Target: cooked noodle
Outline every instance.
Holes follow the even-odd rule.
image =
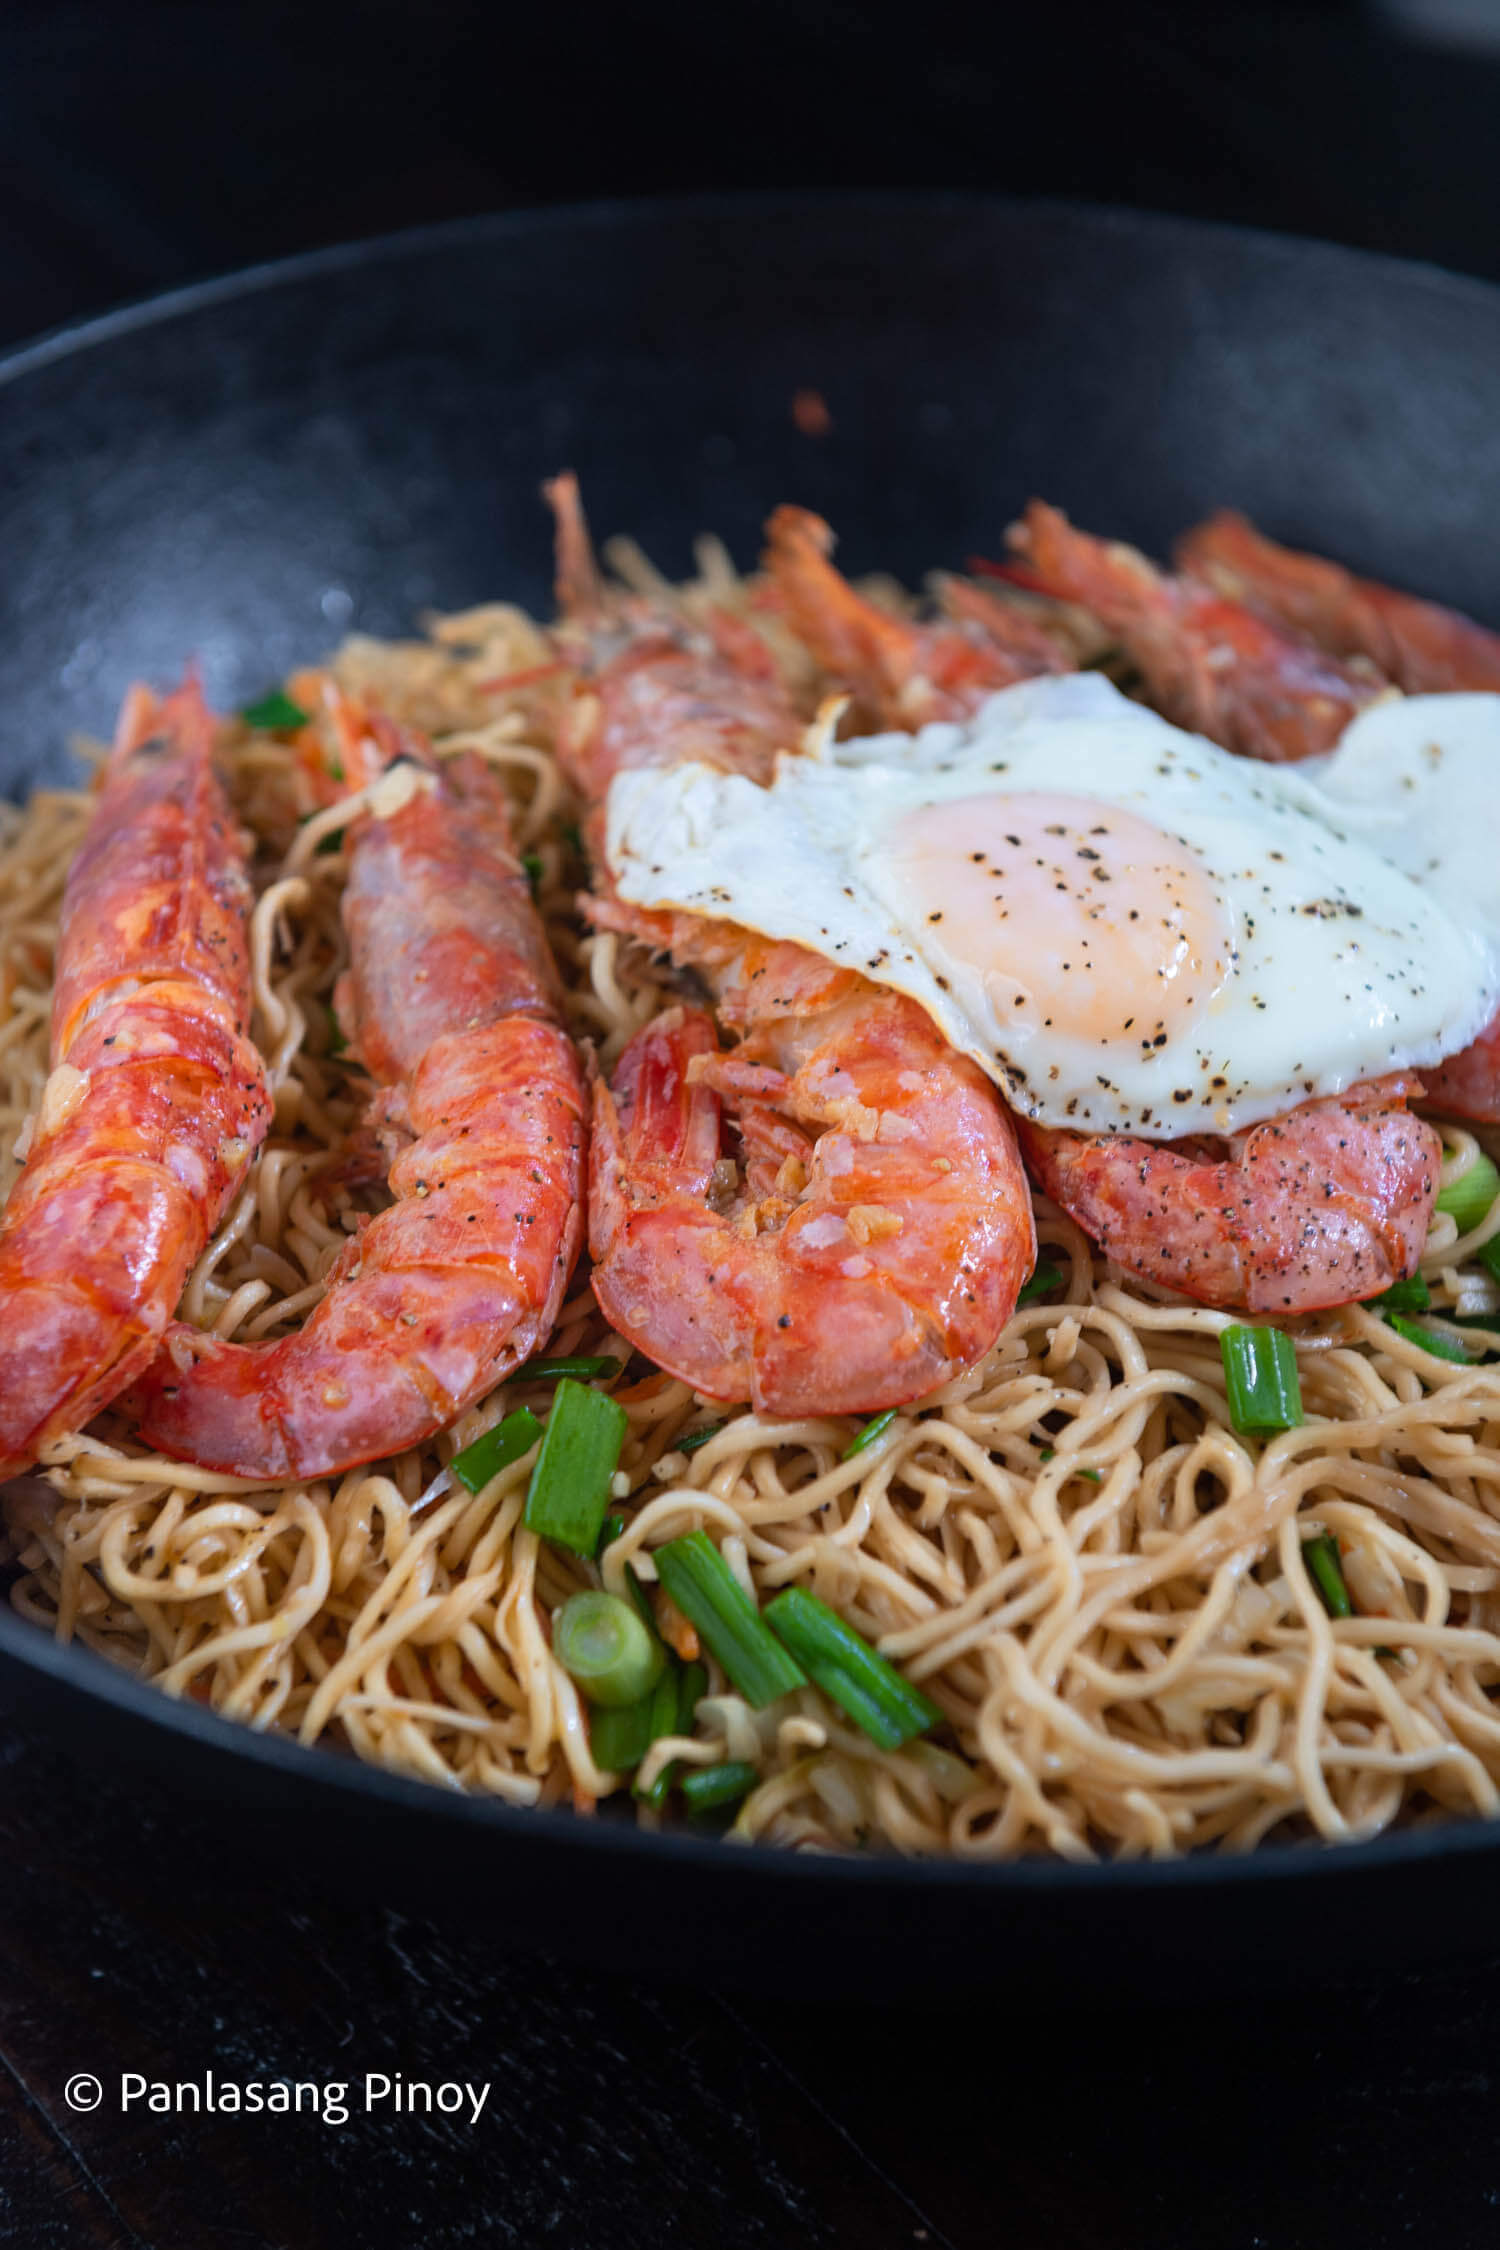
[[[884,1436],[847,1462],[848,1418],[783,1423],[699,1403],[684,1384],[652,1371],[614,1391],[630,1415],[615,1503],[628,1525],[605,1559],[613,1590],[666,1538],[704,1524],[761,1597],[794,1582],[819,1592],[940,1703],[953,1741],[882,1753],[810,1688],[757,1714],[712,1669],[693,1737],[658,1741],[641,1771],[745,1758],[760,1774],[733,1834],[809,1848],[872,1847],[983,1858],[1047,1850],[1071,1859],[1252,1846],[1271,1834],[1368,1835],[1393,1823],[1498,1809],[1500,1776],[1500,1367],[1435,1361],[1359,1306],[1293,1324],[1308,1422],[1260,1446],[1231,1428],[1217,1337],[1230,1319],[1122,1277],[1054,1206],[1037,1201],[1042,1251],[1069,1275],[1063,1300],[1024,1307],[984,1364],[897,1418]],[[471,1496],[445,1464],[504,1412],[550,1394],[522,1377],[504,1386],[431,1445],[331,1481],[267,1488],[142,1454],[123,1415],[57,1443],[6,1499],[22,1614],[228,1715],[439,1783],[526,1804],[593,1801],[625,1786],[593,1765],[579,1692],[550,1654],[547,1613],[597,1574],[522,1528],[530,1456]],[[187,1285],[183,1316],[228,1338],[274,1336],[306,1315],[358,1214],[382,1200],[356,1163],[361,1079],[336,1052],[330,998],[345,955],[338,910],[346,807],[300,824],[292,750],[239,724],[226,736],[225,771],[260,853],[253,933],[256,1025],[277,1100],[267,1149]],[[522,612],[498,605],[440,621],[421,644],[347,643],[333,665],[340,678],[435,733],[440,751],[477,748],[511,783],[576,1031],[607,1064],[675,991],[671,969],[578,920],[576,815],[547,746],[559,688],[550,644]],[[0,1189],[46,1078],[51,964],[62,885],[88,810],[84,794],[45,789],[0,826]],[[1500,1223],[1500,1203],[1467,1240],[1439,1216],[1423,1263],[1437,1313],[1500,1314],[1500,1291],[1470,1254]],[[1305,1568],[1303,1542],[1334,1532],[1357,1614],[1330,1619]],[[584,1278],[564,1308],[551,1350],[598,1353],[613,1342]],[[685,604],[745,598],[722,548],[705,541]],[[1473,1134],[1445,1126],[1449,1177],[1479,1153]],[[661,591],[644,558],[616,545],[616,571]],[[804,652],[775,640],[778,656],[808,685]],[[687,1455],[677,1441],[711,1422],[723,1428]]]

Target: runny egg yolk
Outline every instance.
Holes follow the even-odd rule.
[[[900,892],[928,959],[961,992],[979,981],[993,1021],[1017,1046],[1042,1029],[1117,1049],[1122,1042],[1147,1053],[1193,1031],[1229,972],[1235,943],[1231,915],[1202,863],[1187,846],[1136,815],[1093,800],[1040,791],[942,801],[904,813],[876,848],[885,876]]]

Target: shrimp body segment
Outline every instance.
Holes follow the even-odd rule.
[[[1278,546],[1239,513],[1224,509],[1185,535],[1175,549],[1178,566],[1238,601],[1259,605],[1338,658],[1366,657],[1407,692],[1500,691],[1500,636],[1456,611],[1358,577],[1330,560]]]
[[[861,718],[874,728],[913,730],[931,721],[961,719],[974,713],[991,693],[1028,677],[1071,668],[1063,650],[1043,629],[979,590],[953,582],[943,588],[949,618],[925,625],[894,616],[855,591],[832,564],[833,533],[827,523],[807,509],[786,505],[776,508],[767,526],[765,566],[786,621],[833,679],[853,692]]]
[[[1008,1123],[978,1068],[949,1048],[916,1004],[843,976],[822,1011],[778,1011],[776,990],[759,989],[760,1014],[737,1046],[722,1054],[712,1018],[699,1010],[670,1010],[637,1035],[597,1103],[589,1205],[596,1293],[614,1327],[705,1395],[786,1415],[883,1410],[922,1396],[984,1355],[1009,1316],[1035,1256],[1030,1204]],[[725,1128],[732,1116],[738,1126],[738,1166]]]
[[[251,892],[238,830],[211,763],[215,724],[192,680],[162,702],[140,687],[127,697],[97,803],[65,887],[52,1019],[51,1070],[24,1170],[0,1220],[0,1296],[5,1306],[6,1373],[0,1392],[0,1475],[24,1466],[47,1440],[86,1424],[154,1357],[188,1274],[244,1176],[272,1114],[262,1063],[246,1032],[252,994],[246,935]]]
[[[576,1052],[557,1019],[552,969],[525,877],[515,859],[503,792],[479,759],[467,755],[439,771],[410,736],[404,740],[411,794],[357,821],[342,909],[352,963],[335,999],[346,1036],[378,1085],[369,1116],[389,1154],[393,1203],[353,1238],[333,1269],[327,1294],[300,1330],[274,1341],[233,1344],[178,1325],[137,1396],[143,1439],[163,1451],[227,1472],[265,1479],[330,1474],[428,1439],[531,1353],[550,1331],[581,1241],[586,1093]]]
[[[1118,638],[1144,677],[1150,699],[1174,723],[1205,735],[1229,750],[1270,762],[1293,761],[1331,749],[1358,711],[1389,691],[1388,682],[1363,658],[1343,663],[1271,619],[1195,579],[1166,576],[1133,548],[1078,532],[1060,511],[1034,500],[1007,538],[1021,562],[1010,574],[1026,586],[1093,611]]]
[[[1434,1129],[1405,1109],[1405,1094],[1421,1091],[1413,1081],[1372,1081],[1338,1098],[1309,1104],[1242,1134],[1222,1157],[1126,1137],[1096,1139],[1019,1122],[1026,1156],[1039,1183],[1116,1261],[1136,1273],[1218,1308],[1291,1315],[1369,1298],[1417,1270],[1434,1203],[1443,1148]]]

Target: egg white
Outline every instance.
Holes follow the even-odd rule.
[[[1001,1086],[1012,1105],[1046,1125],[1159,1137],[1232,1132],[1366,1077],[1437,1062],[1470,1042],[1500,1002],[1500,696],[1395,698],[1364,713],[1316,770],[1258,765],[1175,728],[1092,673],[1029,681],[995,694],[971,721],[825,746],[818,754],[784,757],[769,788],[697,765],[621,772],[610,787],[605,853],[622,899],[724,919],[806,947],[909,995]]]

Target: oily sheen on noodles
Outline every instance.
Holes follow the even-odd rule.
[[[613,1388],[629,1420],[603,1577],[618,1592],[667,1537],[706,1525],[734,1571],[763,1598],[793,1583],[817,1591],[936,1700],[949,1724],[941,1739],[883,1753],[811,1689],[755,1713],[714,1668],[691,1735],[654,1743],[640,1775],[743,1758],[758,1774],[731,1834],[785,1845],[994,1856],[1164,1854],[1310,1832],[1333,1838],[1497,1808],[1500,1755],[1500,1371],[1438,1360],[1362,1307],[1294,1325],[1307,1422],[1262,1446],[1231,1427],[1218,1338],[1228,1318],[1122,1280],[1067,1219],[1039,1202],[1040,1254],[1058,1281],[1019,1311],[987,1360],[843,1459],[856,1425],[836,1416],[785,1424],[701,1404],[682,1384],[634,1363]],[[451,1477],[452,1454],[521,1403],[546,1411],[548,1385],[514,1379],[430,1446],[321,1484],[255,1487],[143,1453],[122,1416],[61,1442],[5,1496],[16,1605],[33,1620],[235,1718],[515,1804],[635,1802],[591,1758],[585,1706],[550,1651],[549,1614],[600,1572],[539,1540],[521,1523],[531,1455],[471,1493]],[[183,1315],[228,1337],[275,1336],[317,1302],[341,1243],[383,1194],[335,1163],[359,1118],[359,1080],[340,1055],[328,1004],[343,961],[337,812],[302,821],[290,742],[239,725],[226,738],[225,771],[259,853],[253,942],[257,1037],[270,1064],[276,1119],[261,1162],[191,1278]],[[534,621],[498,604],[439,622],[420,643],[346,643],[333,667],[344,682],[435,733],[440,753],[477,748],[510,784],[576,1034],[595,1041],[605,1066],[678,991],[670,971],[615,935],[588,935],[573,903],[587,873],[550,743],[563,688]],[[6,817],[0,836],[0,1187],[44,1078],[51,964],[62,882],[85,815],[82,795],[49,790]],[[1439,1215],[1423,1263],[1435,1313],[1500,1324],[1500,1291],[1472,1254],[1500,1225],[1498,1204],[1464,1237]],[[672,597],[699,615],[710,602],[751,618],[811,708],[821,683],[708,542],[695,580]],[[601,1354],[614,1343],[585,1283],[565,1306],[550,1352]],[[1303,1550],[1321,1531],[1337,1536],[1355,1615],[1330,1618]],[[1448,1180],[1470,1171],[1482,1152],[1472,1134],[1445,1126]],[[616,550],[616,569],[662,592],[634,551]]]

